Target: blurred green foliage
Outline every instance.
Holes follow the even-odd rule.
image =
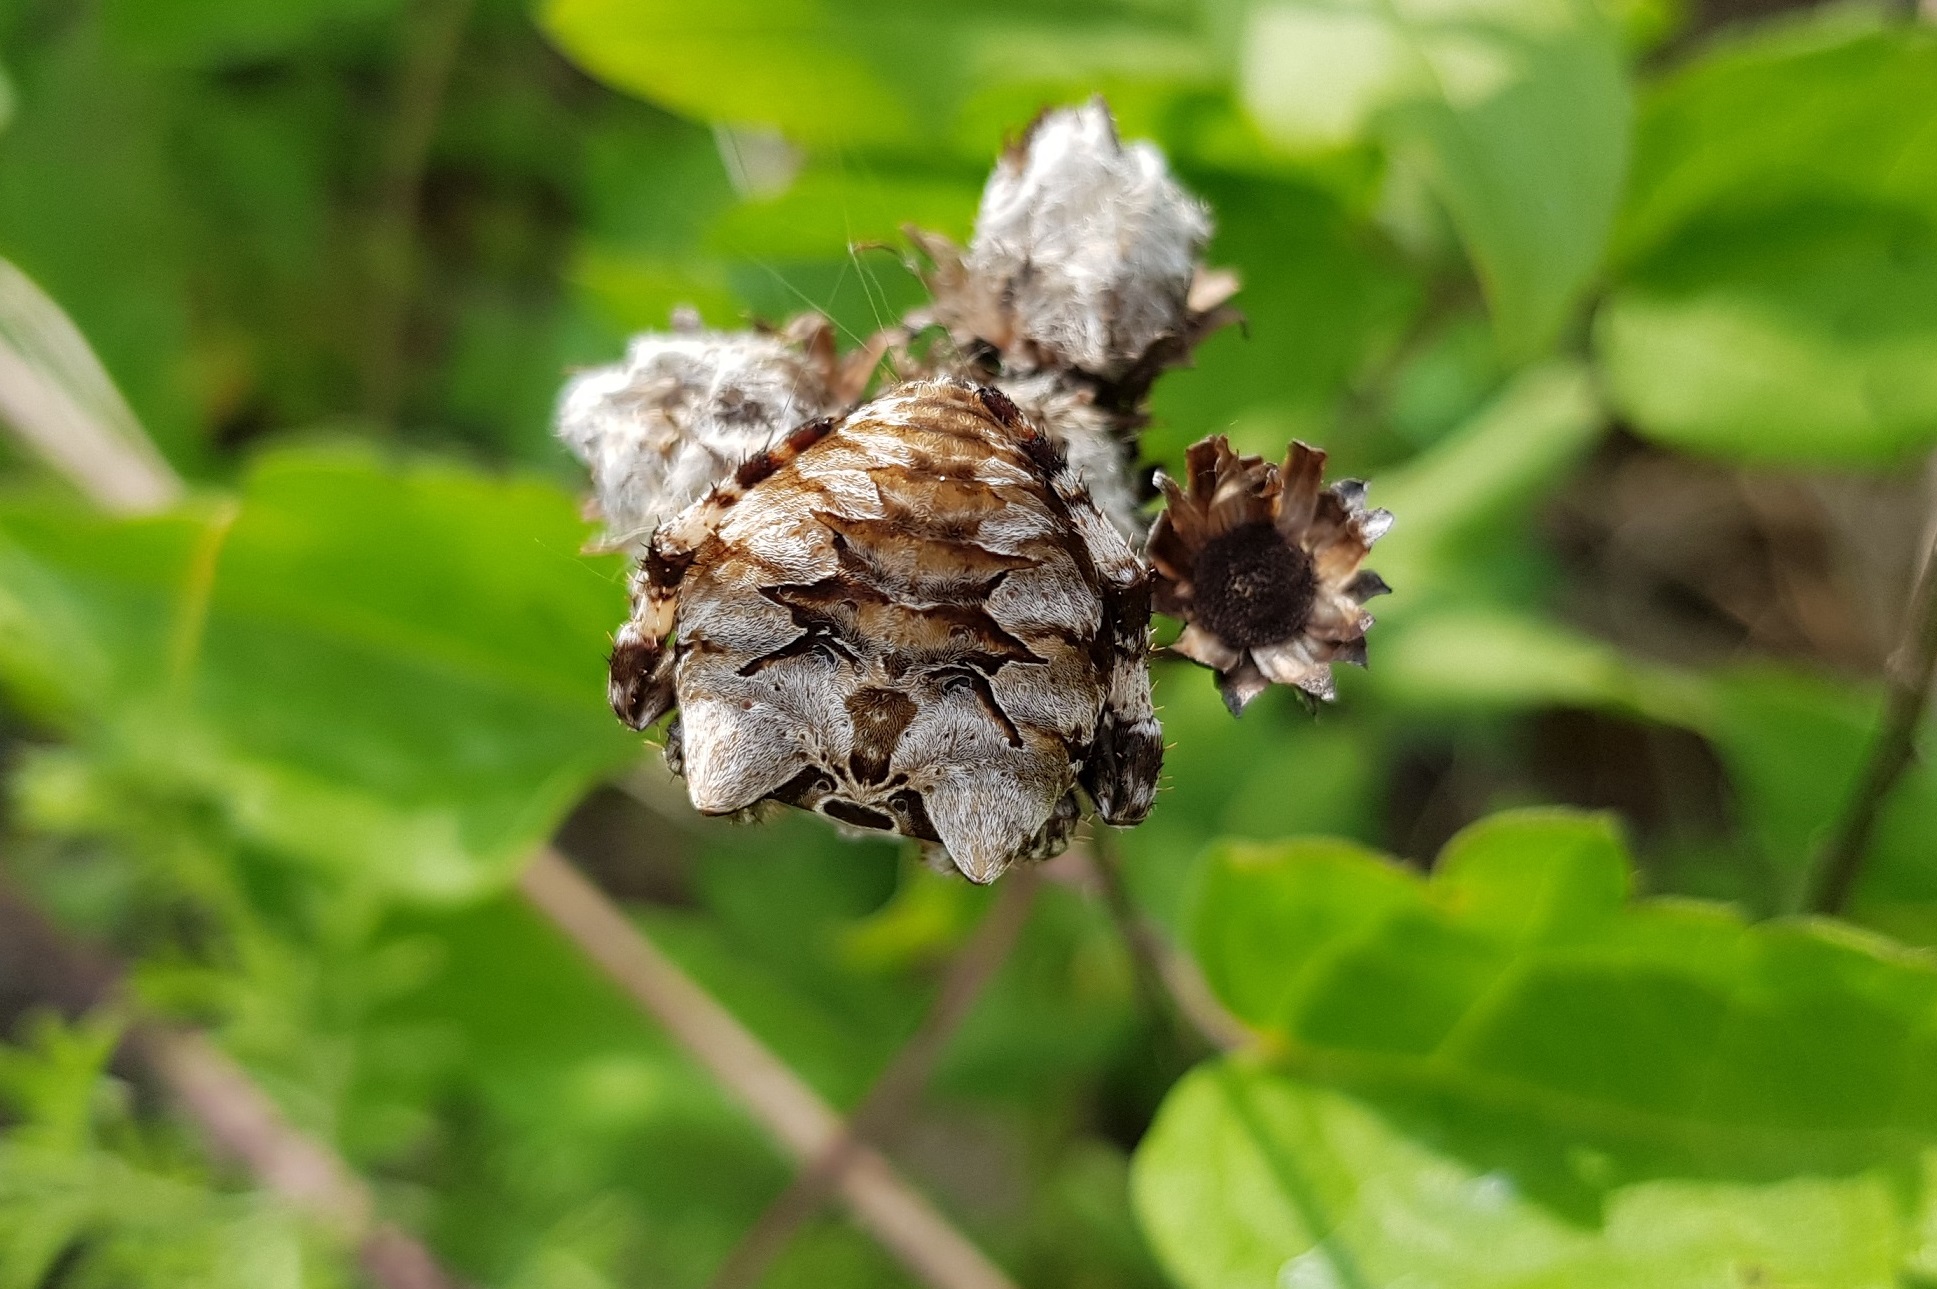
[[[1631,458],[1689,477],[1746,465],[1899,479],[1937,440],[1937,30],[1865,6],[1742,20],[1650,0],[1074,0],[958,6],[842,0],[0,0],[0,249],[67,309],[192,492],[166,515],[108,520],[14,454],[0,496],[0,674],[9,722],[5,875],[76,936],[113,949],[139,1006],[208,1028],[291,1116],[370,1178],[381,1206],[475,1283],[529,1289],[701,1285],[787,1177],[781,1158],[737,1108],[509,889],[522,857],[557,831],[669,951],[831,1102],[851,1106],[911,1032],[989,896],[792,817],[747,830],[701,824],[657,801],[637,743],[605,711],[602,656],[624,607],[621,563],[581,553],[575,477],[547,432],[560,379],[689,303],[720,327],[818,307],[853,341],[919,298],[898,250],[906,221],[964,238],[990,158],[1041,106],[1098,92],[1210,202],[1248,319],[1161,386],[1144,454],[1160,465],[1209,432],[1274,456],[1293,435],[1320,442],[1400,517],[1374,562],[1396,588],[1372,637],[1373,668],[1314,722],[1278,693],[1233,724],[1201,672],[1159,667],[1168,773],[1153,819],[1122,839],[1136,899],[1189,950],[1256,1043],[1189,1072],[1169,1066],[1112,923],[1083,890],[1050,886],[896,1152],[951,1216],[1026,1286],[1892,1285],[1937,1276],[1929,946],[1937,945],[1937,775],[1916,767],[1888,803],[1849,922],[1756,921],[1799,909],[1827,829],[1847,800],[1878,717],[1878,674],[1754,647],[1700,650],[1593,619],[1552,515]],[[113,1015],[59,1022],[0,989],[0,1287],[354,1284],[349,1254],[221,1165],[116,1065]],[[833,1216],[796,1239],[767,1285],[902,1285],[904,1272]],[[1556,776],[1620,738],[1639,744],[1607,793]],[[1670,521],[1673,498],[1644,496],[1631,522]],[[1540,732],[1563,718],[1588,731],[1556,752]]]
[[[1282,1264],[1291,1283],[1385,1285],[1422,1274],[1441,1284],[1712,1285],[1753,1266],[1775,1283],[1879,1284],[1933,1256],[1920,1213],[1893,1192],[1921,1174],[1933,1127],[1925,1021],[1937,989],[1930,962],[1849,932],[1784,923],[1752,927],[1718,907],[1657,900],[1624,909],[1629,862],[1608,820],[1541,810],[1499,814],[1453,839],[1428,882],[1340,841],[1225,848],[1211,856],[1194,928],[1197,953],[1226,1004],[1266,1034],[1260,1060],[1227,1062],[1192,1075],[1172,1094],[1137,1159],[1137,1206],[1166,1261],[1189,1286],[1269,1282]]]

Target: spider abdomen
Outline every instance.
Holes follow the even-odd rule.
[[[680,757],[696,807],[727,814],[770,799],[816,811],[856,828],[890,830],[941,846],[969,877],[989,881],[1012,861],[1060,852],[1077,820],[1079,785],[1111,822],[1131,822],[1147,811],[1161,757],[1145,665],[1149,613],[1141,566],[1046,440],[1001,393],[954,380],[903,384],[826,428],[793,434],[661,530],[639,578],[636,611],[614,659],[614,701],[632,685],[671,682],[670,700],[680,708]],[[654,567],[680,569],[672,586],[654,586]]]

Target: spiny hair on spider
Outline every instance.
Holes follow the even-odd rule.
[[[638,728],[679,709],[671,755],[700,811],[732,815],[766,799],[811,810],[855,829],[896,832],[930,845],[975,881],[990,881],[1013,862],[1059,853],[1081,818],[1079,791],[1109,824],[1137,823],[1151,807],[1162,753],[1148,682],[1149,589],[1141,561],[1090,500],[1054,445],[1000,391],[949,378],[900,384],[838,421],[804,427],[747,463],[655,533],[633,585],[634,612],[619,634],[611,669],[613,706]]]

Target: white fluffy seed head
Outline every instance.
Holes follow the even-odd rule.
[[[1175,183],[1158,148],[1146,142],[1120,143],[1110,113],[1100,99],[1051,112],[1039,119],[1021,145],[1002,157],[984,189],[972,243],[963,265],[972,279],[1007,303],[1013,340],[1004,356],[1013,361],[1032,348],[1039,364],[1072,367],[1109,380],[1123,375],[1161,338],[1183,332],[1190,313],[1187,301],[1199,258],[1212,230],[1207,209]]]
[[[609,546],[641,552],[654,526],[690,505],[742,462],[775,443],[796,426],[836,410],[826,371],[813,357],[780,338],[760,333],[695,332],[637,336],[621,363],[584,371],[565,385],[556,410],[556,434],[589,469]]]

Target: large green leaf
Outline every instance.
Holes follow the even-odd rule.
[[[1483,1168],[1412,1134],[1372,1102],[1314,1083],[1233,1063],[1193,1072],[1173,1091],[1138,1155],[1133,1190],[1147,1230],[1174,1277],[1188,1289],[1358,1289],[1415,1284],[1447,1289],[1511,1286],[1515,1289],[1696,1289],[1745,1283],[1806,1284],[1815,1289],[1888,1289],[1916,1240],[1888,1177],[1875,1172],[1850,1178],[1800,1177],[1757,1184],[1696,1178],[1649,1180],[1611,1190],[1597,1224],[1572,1222],[1527,1195],[1504,1170]]]
[[[1449,843],[1429,881],[1344,842],[1225,848],[1210,864],[1196,922],[1196,953],[1226,1006],[1261,1033],[1260,1056],[1273,1070],[1350,1094],[1243,1072],[1205,1074],[1177,1091],[1139,1159],[1139,1210],[1175,1272],[1195,1286],[1260,1283],[1321,1246],[1311,1284],[1385,1284],[1411,1273],[1430,1283],[1492,1285],[1713,1283],[1714,1267],[1754,1263],[1776,1282],[1881,1285],[1918,1248],[1922,1153],[1937,1137],[1937,1104],[1920,1075],[1937,1051],[1926,1021],[1937,1001],[1937,970],[1925,959],[1820,923],[1747,924],[1724,908],[1676,901],[1625,903],[1629,877],[1623,848],[1606,819],[1532,810],[1485,820]],[[1451,1240],[1465,1223],[1490,1234]],[[1816,1216],[1809,1230],[1788,1229],[1805,1212]]]
[[[456,894],[505,875],[597,775],[628,760],[638,746],[603,711],[600,674],[609,628],[624,612],[618,565],[576,553],[584,529],[564,494],[537,482],[492,480],[449,466],[386,467],[368,452],[305,450],[261,459],[235,502],[211,500],[161,519],[118,524],[48,504],[15,503],[0,514],[6,542],[0,585],[6,620],[18,624],[0,655],[8,680],[52,718],[70,723],[111,774],[176,785],[211,799],[247,836],[423,894]]]
[[[1937,220],[1937,148],[1931,141],[1937,106],[1928,90],[1937,73],[1937,32],[1908,23],[1882,27],[1876,17],[1853,10],[1839,10],[1801,24],[1768,28],[1720,45],[1658,85],[1644,100],[1637,122],[1632,183],[1615,235],[1616,258],[1635,263],[1692,226],[1803,207],[1896,208]]]
[[[1451,5],[1401,0],[1276,0],[1252,10],[1242,82],[1245,100],[1268,139],[1298,151],[1340,147],[1370,135],[1383,141],[1399,163],[1419,172],[1449,210],[1486,288],[1503,348],[1516,355],[1531,354],[1553,337],[1599,265],[1621,191],[1626,162],[1630,106],[1618,35],[1600,8],[1583,0],[1467,0]]]
[[[1634,184],[1616,239],[1623,280],[1597,324],[1596,345],[1615,401],[1641,432],[1675,446],[1734,459],[1778,462],[1883,463],[1937,441],[1937,209],[1937,33],[1908,25],[1884,31],[1840,15],[1723,47],[1672,79],[1648,101],[1640,125]]]

